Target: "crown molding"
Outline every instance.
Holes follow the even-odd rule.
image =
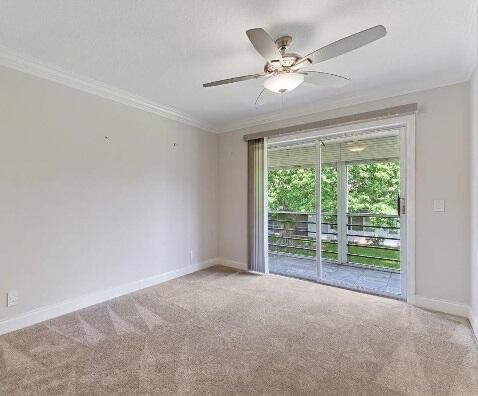
[[[454,79],[449,77],[450,73],[442,73],[446,76],[430,81],[417,81],[406,84],[400,84],[389,87],[375,89],[359,94],[346,94],[326,99],[297,108],[282,110],[235,122],[228,122],[221,124],[211,124],[167,105],[160,104],[140,96],[79,74],[72,72],[53,64],[20,53],[6,47],[0,46],[0,65],[82,91],[169,119],[213,133],[223,133],[235,131],[256,132],[269,128],[271,123],[278,122],[292,123],[303,117],[309,117],[321,112],[412,93],[425,90],[461,83],[469,80],[469,70]]]
[[[342,108],[413,93],[458,84],[469,81],[470,77],[468,71],[452,78],[447,77],[438,79],[431,81],[418,81],[370,90],[359,94],[346,94],[326,99],[297,108],[298,107],[266,114],[236,122],[226,123],[216,126],[220,133],[239,131],[247,133],[259,132],[269,128],[273,122],[283,122],[288,125],[292,125],[304,117],[311,117],[319,113]]]
[[[51,81],[116,102],[169,119],[214,133],[219,132],[216,128],[210,124],[178,110],[170,106],[157,103],[135,94],[106,84],[88,77],[80,75],[53,64],[19,53],[7,47],[0,46],[0,65],[22,72]]]

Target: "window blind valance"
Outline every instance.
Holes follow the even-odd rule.
[[[253,133],[244,135],[244,140],[246,141],[261,138],[278,136],[292,134],[298,132],[303,132],[323,129],[362,122],[383,119],[411,114],[415,114],[419,108],[417,102],[403,105],[366,112],[347,115],[334,118],[326,119],[303,124],[295,125],[277,129]]]

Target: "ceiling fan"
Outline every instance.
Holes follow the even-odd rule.
[[[378,25],[341,39],[316,50],[305,56],[287,52],[292,40],[291,36],[283,36],[274,41],[264,29],[258,28],[247,30],[246,34],[257,52],[267,61],[264,67],[264,72],[204,83],[202,87],[211,87],[261,78],[266,78],[263,88],[256,100],[256,104],[260,104],[265,92],[272,92],[282,94],[293,90],[305,82],[328,87],[340,87],[348,83],[349,79],[345,77],[329,73],[307,70],[311,66],[338,56],[354,50],[379,39],[385,36],[387,32],[384,26]]]

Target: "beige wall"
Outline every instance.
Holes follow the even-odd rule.
[[[0,297],[13,288],[20,291],[20,305],[10,308],[0,303],[0,321],[41,307],[188,266],[191,262],[190,251],[194,252],[194,263],[220,256],[245,264],[247,256],[246,224],[247,198],[247,151],[242,136],[259,128],[216,135],[44,80],[0,67],[0,219]],[[413,102],[419,102],[416,133],[416,289],[418,295],[469,304],[470,298],[470,263],[469,112],[469,84],[460,84],[289,120],[287,125]],[[433,213],[432,199],[446,199],[446,213]],[[477,308],[477,264],[474,260],[474,303]],[[270,123],[266,130],[286,123]]]
[[[0,67],[0,320],[41,307],[181,268],[190,265],[190,250],[194,250],[195,262],[217,257],[217,135],[210,133],[44,80]],[[10,289],[17,289],[20,294],[19,306],[5,308],[5,294]]]
[[[470,178],[471,184],[470,191],[471,211],[470,216],[471,220],[470,224],[471,246],[471,261],[470,286],[471,290],[470,297],[470,305],[471,311],[470,320],[474,326],[475,332],[478,336],[478,68],[474,71],[470,85],[470,129],[471,133],[470,146]]]
[[[470,269],[469,262],[469,152],[468,83],[455,85],[325,112],[280,123],[273,123],[261,128],[266,129],[327,118],[414,102],[418,102],[419,106],[416,123],[416,295],[469,304],[469,284]],[[246,145],[242,138],[243,134],[256,131],[260,128],[221,134],[219,140],[219,255],[224,258],[245,263],[247,259],[246,228],[247,188]],[[446,199],[446,213],[432,212],[432,199]]]

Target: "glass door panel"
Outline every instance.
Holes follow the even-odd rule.
[[[400,269],[400,219],[397,207],[400,191],[400,164],[399,159],[347,164],[347,264],[361,270],[356,287],[377,293],[397,296],[401,296]]]
[[[363,265],[367,265],[379,269],[384,268],[400,270],[400,221],[397,210],[397,201],[400,191],[400,167],[398,161],[351,164],[347,165],[348,194],[347,233],[347,262]]]
[[[351,137],[332,139],[322,146],[322,157],[325,162],[321,164],[321,197],[322,217],[321,232],[322,257],[319,281],[350,288],[388,295],[400,296],[400,220],[397,210],[397,202],[400,192],[400,161],[399,148],[400,140],[398,134],[384,135],[369,135],[362,139],[355,139]]]
[[[269,255],[269,272],[281,275],[310,280],[317,280],[317,265],[316,254],[317,248],[316,237],[317,233],[316,222],[317,215],[316,210],[316,160],[317,156],[315,144],[300,145],[284,147],[268,147],[268,154],[268,233]]]

